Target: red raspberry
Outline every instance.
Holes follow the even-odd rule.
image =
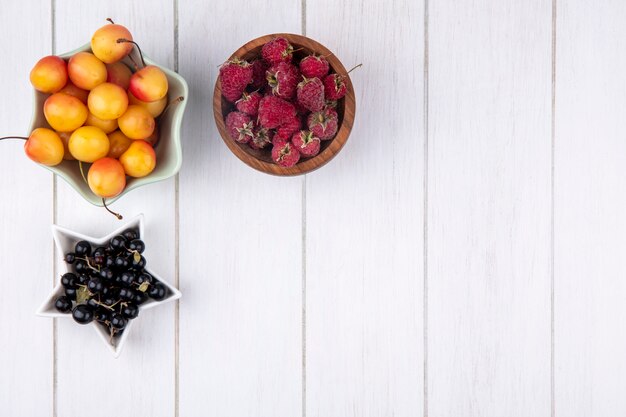
[[[277,128],[276,133],[277,137],[286,141],[290,140],[292,136],[295,132],[299,131],[302,123],[300,119],[296,114],[290,119]]]
[[[312,157],[318,154],[320,150],[320,145],[321,143],[319,138],[315,136],[311,131],[302,130],[301,131],[294,133],[291,140],[293,144],[303,156]]]
[[[256,92],[248,93],[244,92],[241,98],[235,102],[236,107],[239,111],[247,114],[251,116],[255,116],[258,114],[258,110],[259,104],[262,98],[261,94],[255,91]]]
[[[259,104],[258,121],[261,126],[270,129],[275,128],[290,120],[296,113],[295,107],[290,103],[277,97],[269,95],[262,98]]]
[[[240,98],[245,89],[252,79],[252,67],[247,61],[234,58],[233,59],[223,64],[220,68],[219,75],[221,83],[222,94],[228,101],[233,102]]]
[[[300,153],[292,143],[287,141],[276,141],[272,149],[272,158],[279,166],[286,167],[292,167],[299,161],[300,157]]]
[[[264,60],[258,59],[251,63],[253,73],[252,78],[251,85],[253,89],[258,90],[262,88],[267,84],[266,79],[266,72],[269,66]]]
[[[345,77],[338,74],[333,73],[326,76],[323,81],[325,89],[325,95],[327,99],[333,100],[337,100],[345,96],[347,90],[345,82]]]
[[[274,135],[272,131],[265,128],[257,127],[254,132],[254,137],[250,140],[249,145],[254,149],[261,149],[265,147],[271,143]]]
[[[328,74],[329,70],[329,64],[325,57],[321,56],[309,55],[304,58],[300,61],[299,66],[300,71],[305,77],[310,78],[314,78],[316,77],[321,79]]]
[[[293,47],[289,43],[287,39],[280,37],[278,37],[266,43],[262,48],[261,54],[264,60],[271,65],[276,64],[280,62],[291,62],[293,51]]]
[[[266,75],[268,83],[272,90],[272,93],[277,97],[289,100],[294,96],[300,76],[299,71],[296,66],[285,62],[281,62],[267,69]]]
[[[309,129],[314,135],[322,140],[328,140],[334,137],[338,128],[338,114],[333,108],[325,108],[324,110],[310,114],[307,119],[307,125]]]
[[[251,120],[250,116],[244,113],[236,111],[233,111],[227,115],[225,121],[228,132],[232,139],[240,143],[248,143],[254,136],[254,130],[255,124],[253,120]]]
[[[297,102],[303,107],[314,112],[322,110],[325,104],[324,95],[324,86],[322,82],[319,78],[306,78],[297,85]]]

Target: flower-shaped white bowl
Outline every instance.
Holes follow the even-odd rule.
[[[182,162],[182,154],[180,133],[184,111],[188,100],[188,87],[186,82],[180,75],[157,64],[144,55],[144,59],[147,65],[157,65],[165,73],[169,85],[168,96],[170,100],[182,96],[184,100],[174,105],[159,118],[159,129],[160,139],[155,149],[157,161],[154,171],[142,178],[127,178],[127,185],[123,192],[116,197],[107,199],[107,203],[111,203],[137,187],[166,179],[175,175],[180,169]],[[42,165],[69,183],[81,196],[94,205],[102,206],[102,199],[94,194],[83,179],[77,162],[64,160],[57,166],[49,167]],[[49,95],[34,90],[34,105],[30,131],[40,127],[50,128],[43,113],[43,104]],[[91,51],[90,44],[86,44],[78,49],[59,55],[63,59],[68,59],[77,52]],[[122,61],[132,68],[131,61],[127,57]]]
[[[75,244],[81,240],[86,240],[94,246],[104,245],[114,236],[119,234],[128,229],[139,229],[140,238],[144,240],[144,215],[139,215],[127,223],[106,236],[99,238],[87,236],[52,224],[52,232],[56,247],[61,259],[61,264],[65,265],[66,272],[72,272],[63,259],[64,253],[73,252]],[[137,318],[130,320],[121,336],[111,339],[109,333],[95,320],[90,324],[97,332],[116,358],[119,357],[133,323],[141,318],[142,312],[153,307],[181,298],[180,291],[168,283],[146,266],[145,270],[164,285],[168,291],[166,298],[160,301],[149,299],[139,306],[139,314]],[[73,320],[71,313],[60,313],[54,306],[55,301],[59,296],[64,295],[64,289],[59,280],[50,295],[37,311],[37,315],[45,317],[62,318]]]

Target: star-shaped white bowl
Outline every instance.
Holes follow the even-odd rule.
[[[56,225],[52,225],[53,236],[58,253],[61,257],[60,261],[64,265],[67,272],[73,272],[63,260],[64,254],[74,251],[75,244],[81,240],[86,240],[94,246],[104,246],[114,236],[119,234],[128,229],[134,229],[139,230],[140,238],[145,241],[144,228],[144,218],[141,214],[106,236],[99,238],[84,235]],[[162,283],[168,289],[168,294],[165,299],[158,301],[149,299],[139,306],[139,317],[129,321],[121,336],[111,339],[109,333],[95,320],[90,324],[97,332],[116,358],[119,357],[133,323],[141,317],[143,311],[164,303],[181,298],[181,292],[152,271],[147,266],[145,270]],[[73,320],[71,313],[60,313],[54,306],[55,301],[59,296],[64,295],[64,288],[59,281],[46,300],[37,311],[37,315],[45,317],[62,318]]]

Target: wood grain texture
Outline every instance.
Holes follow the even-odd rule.
[[[420,416],[423,408],[423,198],[424,148],[423,109],[424,3],[412,0],[388,2],[369,0],[358,2],[324,1],[307,1],[306,19],[307,35],[330,47],[347,68],[363,62],[351,75],[358,103],[352,136],[341,153],[323,169],[306,176],[306,415],[313,417],[366,416]]]
[[[35,316],[35,311],[52,287],[52,239],[50,231],[50,222],[52,218],[52,177],[50,173],[27,158],[23,151],[24,141],[0,141],[0,232],[0,357],[0,415],[23,417],[50,415],[52,404],[53,366],[52,321]],[[32,104],[32,88],[29,82],[29,73],[33,65],[42,57],[51,53],[51,9],[36,0],[4,3],[0,12],[0,53],[5,59],[5,64],[0,72],[0,88],[4,95],[0,103],[0,136],[7,134],[28,135]],[[14,41],[19,34],[20,42]]]
[[[295,416],[301,413],[301,387],[302,381],[301,306],[301,179],[268,176],[251,169],[235,157],[224,144],[216,129],[212,113],[211,100],[219,66],[238,48],[251,39],[267,33],[299,31],[301,3],[287,0],[250,2],[242,0],[219,0],[211,3],[211,7],[193,7],[184,2],[179,5],[179,30],[180,72],[189,83],[191,94],[183,135],[184,161],[180,176],[180,283],[183,296],[180,307],[180,417],[192,417],[201,414],[209,416]]]
[[[476,2],[435,1],[430,3],[429,24],[429,60],[428,305],[428,410],[430,416],[478,416],[550,416],[551,271],[551,3],[535,0],[526,2],[481,0]]]
[[[335,157],[343,147],[348,139],[354,122],[355,112],[355,100],[354,91],[348,71],[336,56],[329,49],[312,39],[300,35],[285,33],[265,35],[250,41],[235,51],[232,56],[250,61],[261,58],[261,50],[264,44],[278,37],[286,38],[294,48],[293,61],[297,62],[306,56],[313,54],[327,57],[330,68],[330,72],[345,75],[346,93],[345,97],[338,100],[336,108],[339,119],[337,134],[330,140],[322,141],[319,154],[311,158],[302,158],[294,167],[282,167],[273,162],[271,155],[271,146],[258,150],[252,148],[248,145],[235,142],[228,133],[225,124],[225,117],[235,109],[233,104],[228,102],[221,94],[221,84],[219,78],[216,82],[213,97],[213,109],[215,121],[218,131],[224,142],[235,155],[246,164],[262,172],[274,175],[283,176],[301,175],[319,169]]]
[[[593,417],[626,415],[626,399],[622,391],[626,384],[626,311],[625,307],[626,291],[626,224],[623,217],[626,212],[626,118],[626,45],[624,41],[624,22],[626,18],[626,4],[620,1],[603,2],[601,6],[582,1],[557,1],[555,151],[555,277],[555,407],[557,416],[580,416]]]
[[[89,326],[81,327],[70,321],[59,321],[58,338],[58,388],[57,399],[59,416],[79,415],[87,411],[92,416],[110,416],[112,412],[129,415],[172,416],[175,409],[174,304],[168,304],[148,311],[136,319],[121,356],[116,361]],[[172,68],[174,60],[174,33],[173,4],[171,0],[116,1],[96,3],[87,3],[76,0],[56,2],[57,51],[62,52],[70,50],[90,40],[93,32],[106,23],[107,16],[128,27],[144,52],[161,65]],[[174,180],[170,180],[139,188],[113,204],[113,208],[128,218],[143,212],[146,220],[146,258],[151,268],[169,282],[174,282],[175,264],[175,199]],[[94,235],[105,235],[121,223],[101,208],[90,205],[66,184],[58,180],[58,224]],[[105,393],[106,401],[100,400],[100,406],[93,406],[96,393]],[[77,396],[80,391],[87,394]]]

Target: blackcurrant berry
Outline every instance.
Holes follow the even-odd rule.
[[[111,306],[117,302],[117,300],[116,298],[111,296],[107,296],[101,300],[101,303],[108,306]]]
[[[83,273],[88,272],[89,268],[85,260],[77,260],[74,265],[75,271],[80,274],[81,273]]]
[[[133,300],[135,304],[139,305],[143,303],[147,300],[147,297],[145,293],[140,291],[136,291],[135,294],[135,299]]]
[[[88,290],[92,293],[99,293],[104,287],[104,285],[101,279],[97,277],[93,277],[88,281],[87,286]]]
[[[136,318],[139,312],[138,306],[132,303],[128,303],[122,310],[122,314],[125,318],[129,319],[133,319]]]
[[[135,258],[134,254],[129,255],[129,267],[134,270],[139,271],[143,270],[145,268],[146,264],[146,260],[143,256],[139,256],[138,262]]]
[[[129,265],[129,263],[126,257],[118,255],[114,260],[114,267],[115,267],[119,270],[123,270],[128,269]]]
[[[78,284],[85,285],[86,285],[90,278],[90,277],[88,274],[84,273],[82,274],[80,274],[77,279]]]
[[[141,285],[142,283],[147,282],[148,284],[152,284],[153,282],[153,277],[149,274],[150,273],[144,272],[140,274],[139,275],[136,280],[137,284]]]
[[[115,235],[109,242],[109,248],[115,251],[117,251],[126,247],[127,243],[127,242],[126,238],[122,235]]]
[[[95,310],[94,317],[95,320],[100,323],[103,323],[109,320],[110,316],[110,314],[108,310],[104,308],[97,308],[99,309]]]
[[[118,330],[122,330],[126,327],[127,321],[121,314],[117,313],[113,313],[110,317],[110,322],[112,327]]]
[[[76,294],[77,290],[74,288],[65,288],[65,294],[69,300],[76,300]]]
[[[75,260],[75,254],[71,252],[70,252],[66,254],[65,255],[64,259],[66,263],[71,264],[73,264]]]
[[[112,268],[114,265],[115,257],[111,255],[107,255],[104,260],[104,266],[108,268]]]
[[[148,288],[148,293],[149,297],[155,300],[159,301],[164,299],[166,294],[166,289],[165,287],[162,283],[158,282],[150,286],[149,290]]]
[[[100,270],[99,275],[102,280],[106,282],[113,282],[115,278],[115,274],[110,268],[106,267]]]
[[[87,301],[87,305],[93,309],[94,309],[95,312],[95,309],[99,307],[99,303],[97,299],[93,298],[89,298]]]
[[[135,291],[129,288],[121,288],[119,293],[119,297],[124,300],[129,301],[131,301],[135,299]]]
[[[76,288],[77,278],[77,276],[73,273],[69,272],[64,274],[63,274],[61,278],[61,284],[66,288]]]
[[[77,323],[82,324],[87,324],[92,321],[94,316],[93,311],[90,307],[84,304],[80,304],[75,307],[72,312],[72,316]]]
[[[132,285],[136,278],[134,273],[130,271],[125,271],[120,274],[120,284],[124,286],[128,287]]]
[[[126,241],[131,241],[138,238],[139,237],[139,233],[135,230],[131,229],[129,229],[123,232],[123,236],[128,240]]]
[[[54,304],[56,309],[60,312],[65,313],[69,313],[72,309],[72,301],[66,296],[61,296],[56,299],[55,304]]]
[[[139,239],[134,239],[129,243],[128,248],[129,250],[134,251],[141,253],[145,250],[145,245],[143,241]]]
[[[91,252],[91,246],[88,242],[83,240],[78,242],[75,247],[75,254],[82,257],[87,256],[89,256]]]

